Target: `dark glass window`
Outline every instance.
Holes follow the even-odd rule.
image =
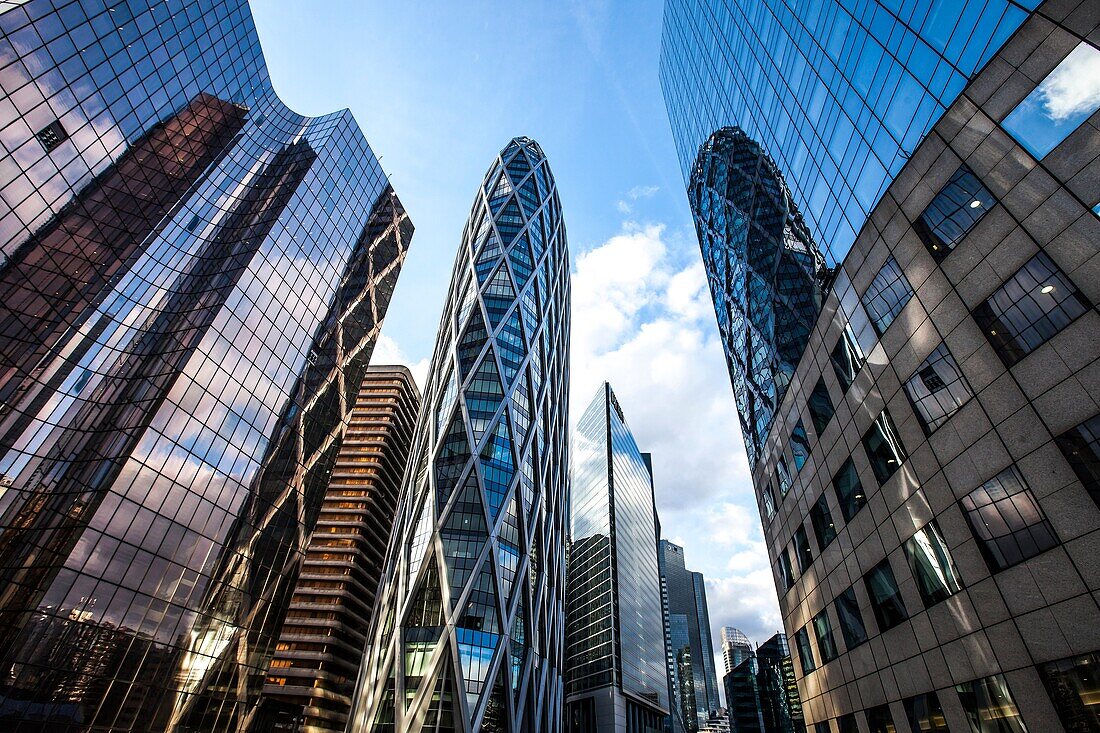
[[[808,459],[810,451],[807,433],[801,418],[793,430],[791,435],[790,444],[796,472],[800,472]]]
[[[795,552],[800,572],[804,573],[812,563],[814,558],[812,553],[804,527],[801,524],[794,533],[794,544]]]
[[[890,629],[908,618],[907,612],[888,559],[885,559],[865,575],[864,580],[867,591],[880,632]]]
[[[961,504],[965,511],[972,531],[990,567],[994,572],[1005,569],[1058,545],[1058,540],[1052,527],[1015,466],[1010,466],[962,499]]]
[[[829,721],[822,721],[814,724],[814,733],[831,733]]]
[[[974,310],[973,315],[1005,365],[1010,367],[1048,340],[1090,308],[1089,303],[1068,278],[1050,259],[1045,253],[1039,252]]]
[[[818,646],[818,650],[823,664],[831,661],[836,658],[838,654],[833,633],[833,629],[827,613],[827,609],[823,609],[812,621]]]
[[[904,543],[904,551],[926,609],[960,591],[962,586],[955,565],[937,525],[934,520],[918,531]]]
[[[870,733],[896,733],[896,730],[888,704],[883,704],[866,710],[865,712]]]
[[[884,264],[864,294],[861,300],[877,332],[881,336],[912,297],[914,293],[910,284],[894,258],[890,257]]]
[[[1057,443],[1076,474],[1096,503],[1100,506],[1100,414],[1092,418],[1058,437]]]
[[[59,121],[55,120],[35,134],[37,138],[44,149],[48,153],[52,151],[68,138],[68,134]]]
[[[819,552],[824,550],[835,538],[837,533],[828,505],[826,494],[823,492],[810,510],[811,521],[819,548]]]
[[[941,344],[927,358],[905,384],[905,390],[927,434],[931,433],[939,427],[967,401],[973,394],[958,365],[945,344]]]
[[[846,391],[850,387],[859,371],[865,362],[866,357],[849,324],[845,324],[844,328],[831,356],[832,365],[842,389]]]
[[[781,585],[784,593],[790,590],[793,584],[793,572],[789,554],[789,548],[785,547],[780,553],[777,563]]]
[[[850,588],[838,596],[834,601],[842,634],[845,640],[846,648],[850,650],[866,641],[867,635],[858,603],[854,587]]]
[[[928,692],[904,700],[904,705],[910,728],[912,733],[947,733],[949,729],[936,693]]]
[[[1027,729],[1022,720],[1004,678],[998,674],[956,686],[956,690],[971,727],[972,733],[1027,733]]]
[[[832,418],[835,411],[823,378],[819,379],[809,397],[808,406],[816,433],[820,437]]]
[[[850,522],[852,519],[867,502],[866,493],[862,486],[852,459],[848,458],[832,480],[840,508],[846,522]]]
[[[806,627],[803,627],[796,632],[795,637],[801,668],[804,675],[812,672],[816,668],[811,645]]]
[[[792,485],[790,473],[785,458],[780,457],[777,462],[776,470],[780,491],[780,497],[783,498],[789,493]]]
[[[1100,653],[1093,653],[1039,665],[1039,673],[1063,724],[1068,733],[1083,733],[1100,730]]]
[[[920,236],[930,252],[937,261],[942,261],[974,226],[984,217],[996,202],[993,196],[967,166],[963,165],[953,175],[914,224],[914,228]]]
[[[771,484],[767,484],[762,493],[764,507],[766,518],[769,520],[776,514],[776,506],[774,494],[774,490]]]
[[[867,453],[872,469],[880,485],[889,479],[897,470],[907,457],[889,413],[885,409],[874,421],[863,437],[863,444]]]
[[[859,733],[859,731],[855,715],[854,713],[848,713],[837,718],[838,728],[839,733]]]

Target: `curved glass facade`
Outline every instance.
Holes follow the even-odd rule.
[[[734,124],[762,146],[782,171],[830,265],[841,263],[875,204],[918,144],[967,84],[1038,4],[1038,0],[832,0],[795,4],[784,0],[666,0],[660,67],[660,78],[685,179],[690,178],[697,152],[715,130]]]
[[[721,128],[700,148],[692,174],[688,193],[735,397],[744,440],[751,464],[755,464],[821,308],[827,272],[824,261],[788,191],[781,173],[757,143],[738,128]]]
[[[0,141],[5,149],[0,204],[0,537],[0,725],[29,730],[237,729],[247,726],[344,430],[413,228],[349,111],[308,119],[286,108],[272,90],[250,14],[244,0],[51,3],[33,0],[0,6]]]
[[[569,265],[565,232],[555,183],[542,149],[531,139],[517,137],[503,149],[479,188],[461,242],[433,356],[364,665],[361,671],[350,728],[359,731],[559,731],[561,725],[564,556],[568,502]]]

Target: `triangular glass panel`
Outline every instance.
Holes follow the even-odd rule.
[[[464,686],[471,711],[475,710],[479,699],[484,689],[492,659],[500,644],[501,636],[497,596],[489,563],[484,563],[464,608],[457,621],[455,631]]]
[[[484,320],[479,309],[475,309],[473,315],[464,332],[457,346],[458,358],[463,377],[469,374],[488,337],[488,333],[485,326]]]
[[[520,558],[520,549],[521,545],[519,523],[516,504],[517,500],[514,496],[509,503],[505,516],[498,534],[498,565],[501,571],[501,583],[502,593],[507,602],[510,598]]]
[[[518,691],[522,677],[523,667],[527,657],[527,644],[526,595],[521,594],[517,604],[511,627],[510,640],[511,653],[512,685],[513,694]]]
[[[502,255],[503,251],[499,240],[496,234],[490,234],[486,243],[479,252],[475,265],[475,270],[477,277],[479,286],[483,285],[496,263]]]
[[[506,416],[502,416],[496,425],[492,435],[481,451],[481,467],[485,486],[487,505],[491,523],[495,523],[515,472],[515,465],[512,447],[512,438]]]
[[[525,377],[521,376],[514,388],[511,396],[513,424],[515,432],[515,440],[518,446],[522,446],[525,442],[530,421],[530,409],[529,396]]]
[[[437,505],[440,509],[446,504],[470,456],[470,449],[464,424],[460,413],[456,413],[451,422],[444,437],[435,461],[435,472]]]
[[[440,668],[439,674],[432,697],[428,704],[422,727],[418,730],[422,733],[454,733],[461,728],[456,728],[456,716],[454,692],[454,687],[451,677],[451,666],[450,662],[445,662]]]
[[[450,416],[452,410],[457,396],[457,382],[454,369],[448,369],[447,375],[443,392],[438,405],[436,413],[435,426],[436,436],[440,434],[443,425]]]
[[[513,190],[513,185],[507,176],[502,174],[499,178],[495,187],[489,198],[489,203],[490,209],[495,215],[499,210]]]
[[[443,604],[437,569],[434,561],[429,560],[429,564],[407,614],[405,624],[406,633],[411,629],[416,628],[433,630],[437,635],[444,625]]]
[[[515,290],[506,267],[501,266],[497,271],[484,293],[484,303],[489,320],[494,330],[499,326],[501,321],[515,300]]]
[[[506,168],[513,182],[517,183],[523,179],[531,169],[530,165],[522,149],[518,149],[516,153],[506,165]]]
[[[512,270],[515,277],[518,288],[522,290],[531,276],[533,271],[533,263],[530,257],[527,246],[527,235],[518,238],[509,253],[509,257],[512,265]]]
[[[536,169],[535,176],[537,180],[539,191],[539,198],[544,201],[546,200],[549,190],[544,172],[546,168],[546,164],[540,164]]]
[[[501,665],[497,675],[497,679],[489,696],[480,728],[480,733],[506,733],[511,730],[509,723],[508,704],[504,679],[504,665]]]
[[[489,349],[474,377],[465,391],[466,406],[475,443],[479,443],[503,400],[503,392],[492,349]]]
[[[509,200],[507,204],[499,214],[496,214],[496,228],[499,233],[504,246],[509,246],[523,228],[524,224],[524,220],[521,214],[520,209],[514,198]]]
[[[503,327],[496,338],[497,349],[501,362],[502,371],[507,385],[511,385],[521,367],[524,356],[524,345],[519,316],[519,309],[514,309],[505,321]]]
[[[528,220],[531,220],[541,204],[541,201],[536,190],[534,177],[530,177],[521,185],[518,192],[520,201]]]
[[[488,539],[488,533],[476,478],[472,473],[466,481],[460,494],[456,500],[441,533],[444,560],[451,589],[452,602],[456,602],[465,586],[479,557]]]
[[[544,250],[544,236],[542,223],[545,217],[542,214],[531,221],[528,231],[532,249],[533,262],[537,265],[543,256]]]

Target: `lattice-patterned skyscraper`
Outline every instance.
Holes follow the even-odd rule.
[[[554,181],[541,148],[529,138],[514,138],[500,154],[479,189],[461,243],[427,382],[378,607],[357,692],[351,731],[556,731],[560,729],[565,527],[568,495],[569,271],[566,238]]]

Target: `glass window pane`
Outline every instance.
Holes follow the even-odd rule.
[[[774,490],[770,484],[767,484],[762,493],[762,497],[766,519],[769,520],[776,514],[776,505],[774,493]]]
[[[854,713],[849,713],[839,717],[837,720],[839,733],[859,733],[859,731],[855,715]]]
[[[819,438],[834,415],[834,408],[825,381],[820,377],[808,400],[808,406],[816,432]]]
[[[980,221],[996,202],[993,196],[967,166],[963,165],[954,173],[949,181],[934,198],[928,207],[914,224],[914,228],[921,237],[929,251],[937,261],[942,261],[974,226]]]
[[[1058,437],[1057,443],[1076,474],[1096,503],[1100,506],[1100,414],[1092,418]]]
[[[822,493],[810,511],[811,522],[813,526],[816,539],[818,544],[819,552],[823,551],[835,538],[837,533],[828,505],[826,494]]]
[[[973,316],[1006,366],[1012,366],[1048,340],[1090,308],[1089,303],[1068,278],[1045,253],[1039,252],[973,311]]]
[[[917,583],[917,587],[926,608],[930,607],[949,597],[961,589],[958,573],[945,541],[934,520],[914,534],[903,546],[907,560]]]
[[[798,653],[803,674],[808,674],[815,670],[815,662],[806,627],[803,627],[796,632],[795,636]]]
[[[973,394],[958,365],[945,344],[940,344],[918,368],[905,385],[906,393],[912,403],[926,433],[930,434],[939,427],[970,398]]]
[[[790,441],[791,449],[796,472],[800,472],[808,459],[810,451],[806,430],[801,418],[793,429]]]
[[[866,494],[860,481],[852,459],[850,457],[841,467],[832,481],[842,513],[846,522],[850,522],[862,507],[867,504]]]
[[[908,698],[904,702],[907,717],[912,733],[947,733],[949,729],[936,693],[930,692]]]
[[[1039,672],[1053,704],[1066,730],[1072,733],[1100,730],[1100,652],[1085,655],[1039,665]]]
[[[863,438],[863,444],[867,453],[872,469],[880,485],[889,479],[897,470],[907,457],[897,433],[896,428],[888,412],[884,410],[875,420]]]
[[[963,498],[961,502],[972,531],[992,571],[1002,570],[1056,546],[1058,541],[1053,529],[1015,466],[1010,466]]]
[[[827,609],[823,609],[812,621],[818,645],[818,650],[823,664],[831,661],[836,658],[838,654],[834,639],[832,626],[827,614]]]
[[[803,574],[809,568],[813,561],[813,556],[804,526],[800,525],[795,532],[794,537],[794,546],[796,556],[800,570]]]
[[[881,336],[912,297],[914,293],[911,286],[894,258],[890,257],[884,264],[864,294],[861,300],[877,332]]]
[[[1022,720],[1004,679],[1000,674],[955,686],[956,690],[971,727],[972,733],[1027,733],[1027,729]]]
[[[785,458],[780,457],[777,462],[777,474],[781,498],[785,497],[790,491],[792,484],[790,473]]]
[[[851,650],[867,640],[867,635],[858,604],[854,588],[853,586],[836,597],[835,604],[841,629],[845,642],[847,650]]]
[[[892,716],[888,704],[884,704],[866,710],[866,714],[869,731],[871,733],[896,733],[896,729],[894,725]]]
[[[829,721],[821,721],[814,724],[814,733],[831,733]]]
[[[843,331],[832,353],[831,360],[833,367],[839,382],[845,391],[850,387],[866,360],[866,357],[852,330],[850,324],[845,324]]]
[[[793,572],[790,557],[789,548],[785,548],[780,552],[777,564],[781,585],[783,592],[789,591],[793,584]]]
[[[880,633],[895,626],[908,618],[906,610],[891,567],[888,560],[884,560],[868,572],[864,580]]]

